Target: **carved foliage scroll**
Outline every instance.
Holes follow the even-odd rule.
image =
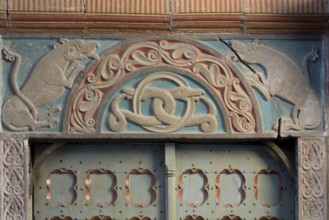
[[[68,132],[73,133],[95,133],[98,128],[96,124],[98,114],[102,114],[99,109],[103,101],[105,94],[112,89],[125,77],[139,70],[154,67],[172,67],[186,71],[195,76],[201,81],[203,81],[215,90],[221,98],[221,102],[224,103],[221,110],[226,117],[228,132],[247,133],[252,133],[257,131],[256,121],[255,116],[259,115],[252,102],[248,90],[250,89],[248,84],[241,81],[242,73],[237,74],[237,69],[233,70],[229,64],[224,55],[216,56],[205,50],[190,44],[172,40],[156,40],[132,44],[129,46],[110,53],[101,60],[98,64],[91,66],[85,79],[74,94],[72,106],[69,112],[68,125]]]
[[[26,170],[27,164],[26,160],[27,140],[21,140],[17,139],[15,140],[3,140],[1,146],[0,153],[0,158],[2,158],[0,167],[3,177],[1,185],[2,202],[1,209],[1,219],[8,220],[14,219],[17,220],[26,220],[26,205],[27,207],[26,198],[27,189],[26,185],[27,181]]]
[[[301,150],[299,171],[300,193],[301,199],[300,203],[301,207],[300,207],[302,215],[301,219],[310,220],[319,220],[326,219],[325,212],[326,212],[325,201],[325,189],[326,185],[325,168],[325,144],[324,139],[320,138],[309,139],[305,138],[300,140],[299,144],[300,152]]]

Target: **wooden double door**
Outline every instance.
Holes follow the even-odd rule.
[[[50,154],[46,158],[37,170],[34,183],[34,219],[39,220],[132,220],[237,220],[293,220],[295,215],[295,192],[294,181],[282,159],[273,149],[265,145],[209,144],[141,143],[132,144],[114,143],[103,143],[99,144],[68,144],[58,148]],[[44,154],[48,145],[35,145],[34,150],[35,161]]]

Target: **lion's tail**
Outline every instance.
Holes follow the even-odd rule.
[[[16,95],[20,96],[21,92],[19,87],[17,83],[17,77],[19,70],[19,69],[21,65],[21,59],[20,55],[19,55],[15,53],[11,52],[4,48],[3,50],[4,56],[5,54],[5,59],[9,61],[14,63],[12,68],[11,71],[11,83],[13,88]]]
[[[22,61],[20,55],[9,51],[5,48],[4,47],[3,52],[5,56],[5,59],[9,61],[14,63],[12,68],[11,71],[11,84],[14,90],[15,94],[16,95],[30,108],[34,117],[36,116],[36,113],[34,105],[24,96],[19,87],[17,83],[17,78],[18,74]]]

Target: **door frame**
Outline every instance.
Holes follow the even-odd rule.
[[[0,219],[7,219],[12,216],[26,220],[33,220],[32,210],[33,204],[31,192],[32,163],[33,159],[31,156],[31,148],[33,140],[23,137],[11,136],[3,138],[0,142],[0,208]],[[326,149],[327,139],[320,137],[301,137],[296,140],[296,144],[294,152],[296,159],[295,164],[297,172],[297,192],[295,214],[296,212],[296,219],[327,219],[326,213],[327,213],[327,186],[327,151]],[[166,185],[170,188],[175,188],[176,186],[173,176],[174,172],[174,167],[168,166],[165,172],[168,177]],[[169,143],[165,146],[168,151],[168,156],[165,160],[173,160],[174,144]],[[175,204],[171,204],[167,209],[167,216],[174,216],[175,210]],[[17,188],[15,192],[9,192],[6,188],[9,184]],[[9,173],[15,174],[17,178],[8,178]],[[314,177],[318,177],[318,181],[314,181]],[[168,198],[174,195],[166,194]],[[172,189],[170,192],[174,192]]]

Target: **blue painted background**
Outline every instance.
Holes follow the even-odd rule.
[[[299,66],[302,73],[304,67],[303,64],[305,56],[314,48],[319,49],[319,59],[314,63],[310,65],[310,75],[313,88],[321,99],[323,106],[324,92],[324,70],[323,41],[320,39],[302,39],[298,40],[282,39],[265,39],[258,42],[264,43],[284,54],[292,60]],[[59,42],[59,38],[36,39],[30,38],[3,38],[3,46],[13,52],[20,54],[22,58],[22,64],[19,71],[17,83],[22,87],[28,78],[34,66],[43,55],[52,50],[54,44]],[[273,132],[272,127],[279,116],[290,117],[292,105],[278,98],[274,98],[268,102],[262,96],[256,92],[263,113],[264,125],[266,131]],[[10,78],[10,69],[13,64],[3,59],[2,63],[3,91],[2,93],[3,103],[10,97],[14,95],[11,85]],[[97,52],[100,54],[122,40],[115,39],[82,39],[86,41],[98,41],[101,45]],[[230,51],[228,47],[220,41],[210,40],[209,41],[203,40],[202,43],[208,45],[224,54],[228,54]],[[60,99],[48,106],[47,105],[37,110],[41,111],[47,109],[55,105],[61,105],[63,111],[70,91],[67,89],[65,93]],[[62,123],[53,128],[47,128],[39,129],[40,132],[60,132],[62,129]],[[139,132],[146,132],[140,128],[130,123],[129,130]],[[137,78],[122,87],[131,87],[140,80]],[[197,87],[196,83],[190,79],[184,78],[193,88]],[[242,65],[239,65],[243,73],[251,73],[250,70]],[[109,131],[104,119],[102,125],[104,131]],[[222,125],[218,128],[218,132],[224,132],[226,128]],[[63,117],[62,112],[54,114],[54,117]],[[196,128],[188,128],[183,131],[197,131]],[[109,111],[105,111],[103,118],[106,119]],[[245,39],[240,41],[246,43],[252,41]],[[86,65],[89,61],[82,63]],[[253,66],[256,70],[259,67]],[[8,131],[4,126],[3,130]],[[222,117],[218,115],[219,120]],[[232,40],[225,40],[229,42]]]

